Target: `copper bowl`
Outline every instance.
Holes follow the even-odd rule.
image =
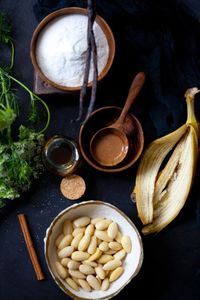
[[[97,170],[110,173],[120,172],[126,170],[132,166],[136,162],[140,156],[142,152],[144,144],[144,136],[142,127],[139,121],[134,115],[129,113],[126,117],[124,125],[125,129],[129,142],[129,149],[126,158],[122,162],[115,166],[109,167],[105,167],[97,163],[93,158],[90,152],[90,142],[93,136],[96,132],[102,128],[106,127],[113,123],[119,116],[121,111],[121,107],[111,106],[106,106],[108,107],[103,107],[94,111],[83,125],[81,126],[79,134],[79,143],[81,152],[83,156],[87,163]]]
[[[50,14],[43,19],[39,24],[35,30],[32,37],[31,43],[31,47],[30,51],[32,63],[36,72],[43,81],[52,86],[56,88],[64,91],[75,92],[80,91],[81,87],[81,86],[70,87],[61,85],[54,82],[48,78],[46,76],[42,71],[37,61],[36,50],[37,41],[40,34],[47,24],[53,20],[54,19],[61,16],[66,15],[76,14],[87,15],[87,10],[82,8],[76,7],[68,7],[70,8],[66,8],[60,9]],[[101,28],[105,35],[107,39],[109,49],[109,53],[107,63],[102,71],[99,75],[98,77],[98,81],[100,81],[107,73],[111,67],[115,54],[115,42],[113,34],[110,28],[103,18],[97,15],[95,20],[97,23]],[[88,84],[89,88],[92,84],[92,81]]]

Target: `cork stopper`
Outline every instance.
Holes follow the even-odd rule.
[[[62,179],[60,186],[61,194],[62,192],[63,196],[70,200],[76,200],[82,197],[85,192],[86,188],[86,185],[84,180],[81,176],[73,174],[67,176]]]

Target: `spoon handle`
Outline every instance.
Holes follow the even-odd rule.
[[[129,111],[136,98],[144,84],[145,80],[145,73],[143,72],[139,72],[135,77],[133,80],[128,93],[127,99],[120,115],[118,119],[115,124],[115,126],[120,127],[123,123],[127,114]]]

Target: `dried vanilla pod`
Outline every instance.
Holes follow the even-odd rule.
[[[92,86],[91,97],[89,106],[85,121],[88,118],[94,107],[95,102],[96,98],[97,84],[98,77],[97,56],[97,50],[93,28],[93,25],[96,17],[96,13],[95,0],[87,0],[87,12],[88,18],[87,39],[87,43],[88,45],[86,55],[86,61],[84,75],[83,84],[81,88],[80,96],[79,101],[79,114],[76,120],[76,121],[80,121],[82,117],[83,113],[83,103],[87,93],[87,88],[89,76],[91,58],[92,58],[93,66],[93,77]]]

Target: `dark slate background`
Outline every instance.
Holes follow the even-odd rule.
[[[109,24],[113,31],[116,41],[116,55],[114,63],[109,73],[98,86],[98,93],[96,107],[112,104],[123,105],[129,86],[134,75],[140,70],[144,70],[147,75],[147,80],[144,88],[132,110],[142,123],[144,130],[146,143],[175,129],[183,123],[186,117],[186,106],[184,102],[183,94],[188,87],[196,86],[200,87],[200,1],[194,0],[164,1],[98,0],[97,5],[97,11]],[[63,209],[72,204],[62,196],[59,190],[60,178],[46,173],[39,181],[34,184],[29,192],[0,212],[0,299],[4,300],[19,299],[41,300],[70,299],[54,283],[46,267],[43,251],[43,240],[46,229],[54,217]],[[200,300],[200,217],[199,164],[195,181],[187,203],[175,221],[158,235],[147,237],[142,237],[144,245],[144,262],[140,274],[114,299],[142,299],[147,298],[157,300]],[[7,12],[13,25],[13,31],[16,47],[15,75],[32,89],[33,70],[29,54],[30,42],[33,31],[41,19],[50,12],[58,8],[66,6],[85,6],[85,1],[22,0],[18,1],[6,0],[0,2],[0,10]],[[85,163],[77,172],[85,178],[87,185],[87,191],[82,200],[97,199],[109,202],[117,206],[129,216],[140,230],[141,225],[137,217],[135,206],[130,199],[137,165],[126,172],[121,174],[105,174],[95,171]],[[46,137],[59,133],[78,138],[79,124],[71,124],[70,120],[76,118],[78,111],[78,98],[70,96],[55,96],[49,97],[44,97],[48,103],[52,113],[52,120]],[[26,249],[17,218],[17,213],[23,213],[27,215],[34,241],[47,279],[42,282],[37,282]],[[25,122],[25,118],[28,112],[28,99],[26,93],[19,91],[19,99],[22,113],[18,123]],[[200,97],[197,97],[196,104],[197,115],[200,119]],[[85,110],[88,103],[86,100]]]

